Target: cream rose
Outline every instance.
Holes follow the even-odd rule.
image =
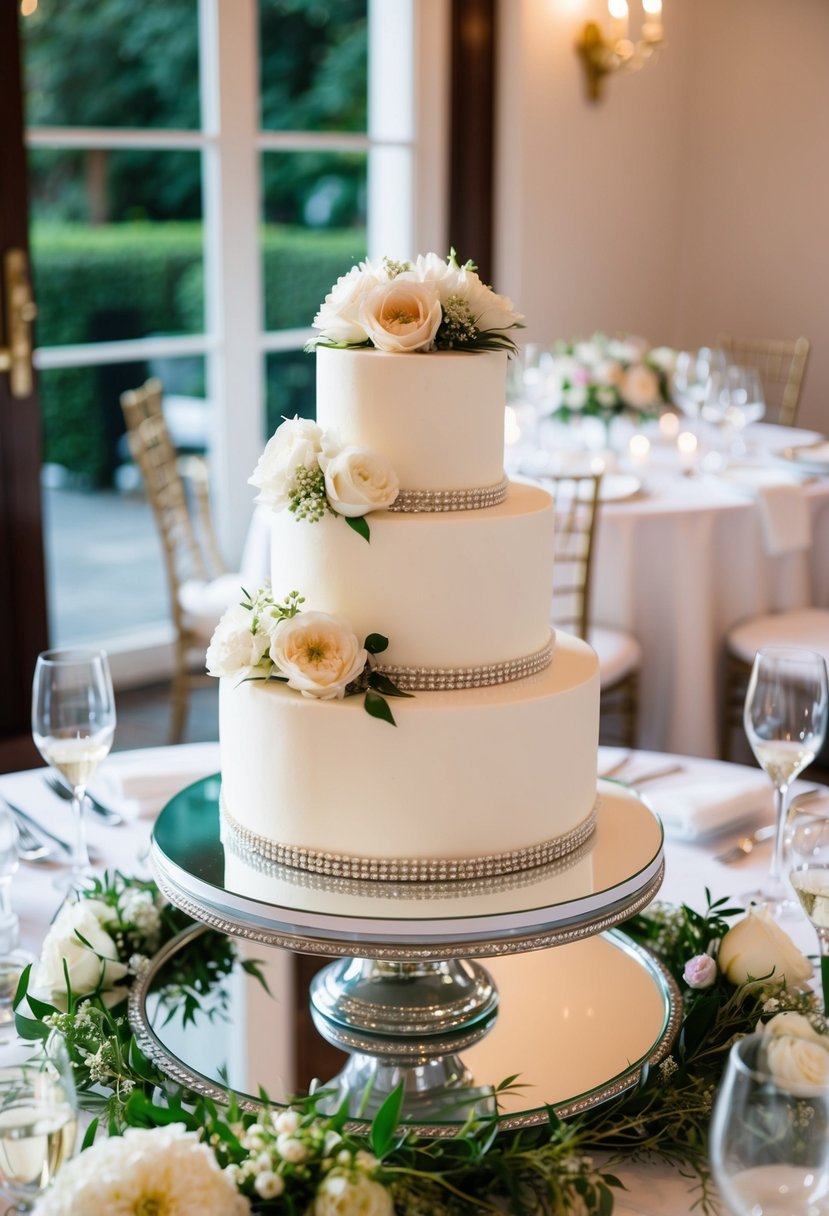
[[[794,1012],[786,1012],[772,1019],[763,1030],[766,1040],[766,1057],[769,1070],[775,1080],[784,1085],[824,1085],[829,1083],[829,1037],[819,1034],[804,1015]]]
[[[442,311],[438,295],[433,286],[416,281],[406,272],[387,283],[374,287],[362,300],[359,312],[360,323],[375,346],[382,350],[392,352],[407,352],[431,349],[442,318]]]
[[[237,603],[228,609],[217,624],[206,652],[206,668],[209,675],[216,677],[228,676],[258,665],[267,652],[270,642],[269,631],[264,627],[252,633],[253,612]]]
[[[796,947],[789,936],[781,929],[767,908],[761,906],[751,908],[746,917],[732,926],[721,941],[718,957],[718,965],[730,982],[736,985],[744,984],[753,979],[769,977],[773,980],[784,980],[791,988],[802,985],[812,978],[813,971],[811,963]]]
[[[658,403],[660,399],[659,384],[659,378],[653,370],[643,364],[634,364],[625,371],[619,385],[620,394],[628,406],[634,409],[647,408]]]
[[[256,500],[274,510],[281,510],[288,506],[298,467],[310,470],[317,468],[322,439],[322,429],[308,419],[296,417],[284,421],[276,430],[268,442],[248,483],[259,489]]]
[[[65,963],[72,993],[77,996],[87,995],[95,990],[110,991],[128,974],[128,967],[118,960],[115,942],[103,926],[113,918],[113,910],[101,901],[90,898],[64,904],[54,921],[43,943],[35,977],[35,989],[48,992],[54,1002],[64,1002],[66,997]]]
[[[367,449],[347,445],[332,455],[323,454],[319,459],[325,475],[326,494],[331,505],[338,514],[349,517],[363,516],[370,511],[387,508],[396,500],[399,492],[398,479],[390,463],[381,455]]]
[[[287,677],[289,687],[299,691],[305,696],[320,699],[343,698],[347,685],[363,671],[368,653],[362,648],[353,632],[342,622],[322,612],[306,612],[279,622],[274,632],[269,654],[281,674]]]
[[[313,322],[313,327],[319,331],[323,340],[334,343],[351,345],[364,343],[368,336],[359,319],[360,305],[365,295],[383,279],[382,272],[367,261],[354,267],[345,275],[340,277],[326,297]]]
[[[347,1174],[333,1169],[321,1182],[311,1209],[311,1216],[393,1216],[394,1209],[390,1194],[381,1184],[362,1174]]]

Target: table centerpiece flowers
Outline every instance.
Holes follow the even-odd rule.
[[[77,1216],[82,1195],[84,1216],[100,1213],[239,1216],[246,1212],[310,1216],[465,1216],[476,1214],[610,1216],[619,1182],[612,1171],[617,1163],[660,1159],[687,1173],[702,1214],[717,1212],[708,1170],[707,1131],[713,1097],[734,1041],[761,1028],[770,1036],[770,1059],[783,1080],[829,1078],[829,1028],[807,983],[813,969],[774,920],[707,898],[704,912],[657,903],[624,924],[625,933],[655,954],[677,983],[683,1000],[680,1029],[669,1055],[657,1067],[643,1069],[637,1086],[598,1108],[564,1121],[549,1107],[546,1125],[500,1132],[497,1114],[472,1116],[449,1137],[432,1140],[416,1136],[400,1120],[402,1090],[391,1093],[369,1126],[351,1124],[346,1109],[324,1114],[314,1093],[281,1106],[262,1096],[261,1110],[242,1110],[232,1092],[221,1105],[172,1083],[141,1051],[124,1012],[124,998],[146,962],[146,950],[159,947],[192,921],[164,901],[152,882],[115,874],[96,881],[50,931],[39,963],[24,972],[15,999],[17,1034],[33,1043],[59,1032],[68,1046],[81,1105],[94,1115],[78,1158],[65,1165],[35,1210],[35,1216]],[[236,961],[233,940],[206,929],[205,944],[180,966],[170,998],[171,1016],[191,1017],[210,985],[221,985]],[[499,1094],[521,1082],[512,1076],[493,1088],[496,1108]],[[66,957],[62,985],[55,980],[54,961]],[[239,964],[265,982],[253,960]],[[76,926],[91,927],[90,916],[98,923],[93,939]],[[181,1190],[184,1178],[193,1179],[189,1197]]]

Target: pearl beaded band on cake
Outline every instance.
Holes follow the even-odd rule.
[[[282,844],[253,832],[239,824],[221,801],[222,824],[231,831],[243,848],[254,851],[274,863],[333,877],[373,881],[402,882],[442,882],[483,878],[519,872],[550,863],[578,848],[594,831],[597,811],[596,802],[588,816],[570,831],[535,845],[509,851],[468,858],[380,858],[326,852],[293,845]]]
[[[414,513],[430,513],[471,510],[487,508],[500,504],[506,499],[509,480],[505,477],[498,483],[492,486],[454,490],[423,490],[401,489],[395,501],[388,509],[393,512]]]
[[[403,691],[444,691],[491,686],[507,683],[534,675],[547,668],[551,664],[555,643],[555,636],[553,632],[544,647],[530,655],[503,662],[472,667],[445,668],[377,666],[376,670],[387,676]]]

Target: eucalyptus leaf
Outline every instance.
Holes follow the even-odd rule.
[[[367,520],[363,517],[343,517],[348,525],[359,535],[368,542],[370,542],[370,529]]]
[[[396,727],[396,723],[387,701],[379,693],[369,689],[365,693],[364,706],[367,713],[374,717],[385,721]]]

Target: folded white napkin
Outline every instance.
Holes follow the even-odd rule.
[[[765,549],[770,556],[810,548],[812,539],[810,513],[802,485],[779,483],[758,487],[757,496]]]
[[[773,810],[772,790],[768,779],[763,772],[749,773],[706,778],[698,777],[690,783],[683,784],[680,777],[675,785],[643,790],[643,796],[661,819],[667,836],[674,839],[692,841],[724,830],[750,818],[771,817]]]
[[[136,763],[102,770],[97,776],[91,792],[128,818],[140,816],[155,816],[175,794],[194,782],[215,772],[216,764],[204,763],[200,758],[192,758],[189,763],[182,763],[174,768],[155,772],[151,765]]]

